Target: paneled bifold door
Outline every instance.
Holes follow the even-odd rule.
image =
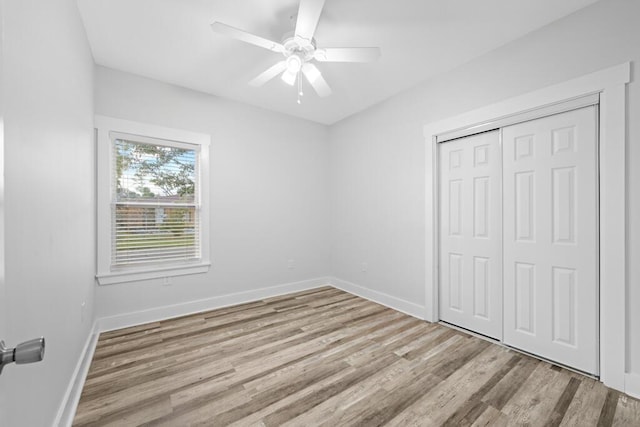
[[[453,140],[439,145],[440,185],[440,319],[499,340],[510,346],[594,375],[598,375],[598,287],[597,108],[591,106],[506,127],[500,130]]]
[[[498,131],[492,131],[440,144],[440,198],[440,241],[441,267],[440,318],[445,321],[496,339],[502,339],[502,254],[501,187],[501,156]]]

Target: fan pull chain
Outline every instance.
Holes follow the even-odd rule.
[[[298,84],[297,103],[300,104],[301,104],[301,98],[304,94],[302,88],[302,76],[300,72],[298,72],[297,80]]]

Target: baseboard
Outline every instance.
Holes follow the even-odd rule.
[[[628,395],[637,399],[640,399],[640,374],[632,373],[625,373],[625,391]]]
[[[87,374],[91,363],[99,335],[97,328],[97,322],[94,322],[93,326],[88,336],[75,368],[73,374],[66,390],[55,420],[52,426],[67,427],[72,425],[73,420],[82,391]]]
[[[334,287],[372,301],[381,304],[417,318],[424,320],[425,307],[423,305],[417,304],[377,291],[334,277],[329,278],[329,283]]]
[[[247,291],[230,294],[172,305],[102,318],[98,319],[98,330],[102,332],[124,328],[167,319],[249,302],[271,297],[315,288],[329,285],[329,277],[317,278]]]

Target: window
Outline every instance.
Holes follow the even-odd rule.
[[[96,117],[98,146],[98,283],[107,284],[204,272],[208,271],[208,154],[209,136],[104,117]]]

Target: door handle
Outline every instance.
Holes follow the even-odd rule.
[[[41,337],[18,344],[15,348],[6,348],[4,341],[0,341],[0,374],[5,365],[15,362],[17,364],[24,364],[38,362],[44,359],[45,341],[44,337]]]

